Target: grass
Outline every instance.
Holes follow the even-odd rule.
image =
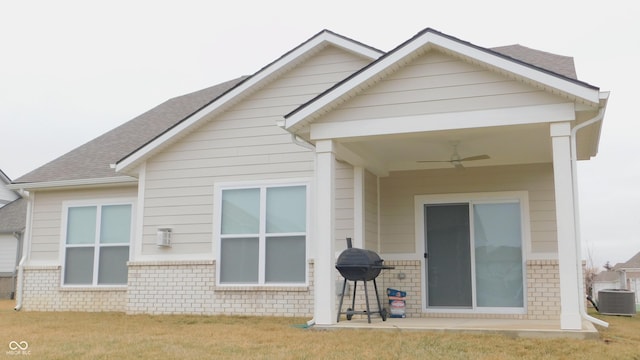
[[[540,339],[515,339],[500,335],[476,335],[449,333],[358,330],[318,331],[296,327],[307,319],[286,318],[170,315],[165,316],[127,315],[120,313],[32,312],[15,312],[11,301],[2,300],[0,304],[0,358],[67,359],[195,359],[203,358],[220,359],[397,359],[427,358],[432,359],[571,359],[596,358],[640,360],[640,317],[615,317],[595,315],[611,323],[608,329],[600,328],[600,340]],[[28,343],[28,352],[18,354],[10,351],[9,345],[12,341]]]

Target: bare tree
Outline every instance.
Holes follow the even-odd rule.
[[[599,268],[592,266],[586,265],[583,270],[584,270],[585,291],[587,296],[593,296],[593,287],[595,278],[599,271]]]

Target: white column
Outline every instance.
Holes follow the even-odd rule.
[[[551,124],[551,131],[553,155],[557,232],[560,285],[561,315],[561,330],[581,330],[582,324],[580,313],[581,302],[583,297],[579,292],[577,261],[574,198],[570,142],[570,135],[571,127],[569,122]]]
[[[314,241],[315,245],[314,276],[314,316],[316,324],[323,325],[335,324],[337,314],[336,296],[335,241],[334,237],[335,231],[335,155],[334,143],[330,140],[316,141],[316,153],[315,158],[316,162],[315,177],[316,188],[315,211],[316,216]]]
[[[364,239],[365,217],[365,171],[363,167],[359,166],[355,166],[353,169],[354,173],[354,182],[353,186],[354,198],[354,223],[353,246],[357,248],[364,248],[365,243]]]

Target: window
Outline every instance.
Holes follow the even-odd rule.
[[[244,188],[226,188],[219,191],[220,205],[220,234],[219,281],[223,284],[305,284],[306,274],[306,245],[307,189],[306,185],[289,185],[287,186],[267,186]]]
[[[63,280],[63,285],[127,285],[127,267],[126,263],[129,259],[129,251],[131,232],[132,204],[110,204],[104,205],[70,206],[66,208],[66,231],[64,251],[65,261]]]

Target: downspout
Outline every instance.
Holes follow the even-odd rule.
[[[315,146],[312,144],[292,133],[291,135],[291,139],[294,144],[298,145],[315,152]],[[315,317],[306,322],[306,327],[311,327],[315,325]]]
[[[11,299],[15,299],[16,289],[16,281],[17,271],[22,255],[22,251],[23,237],[24,229],[21,231],[16,231],[12,234],[16,239],[17,243],[17,247],[16,256],[14,263],[14,268],[12,274],[11,295]]]
[[[570,141],[571,151],[571,170],[573,194],[574,221],[575,231],[575,245],[577,257],[576,263],[578,278],[576,279],[578,283],[578,288],[582,297],[585,293],[583,276],[581,248],[581,240],[579,218],[578,188],[577,179],[577,145],[576,136],[578,131],[584,128],[592,125],[603,120],[605,110],[605,106],[601,106],[597,115],[591,119],[575,126],[571,131]],[[587,314],[585,308],[584,301],[581,301],[579,307],[580,316],[585,319],[597,325],[608,327],[609,323],[593,317]],[[607,95],[604,99],[608,98],[608,93],[604,93]]]
[[[30,241],[32,210],[32,203],[33,199],[27,191],[20,190],[21,196],[27,200],[26,224],[22,239],[22,257],[18,264],[18,270],[16,290],[16,305],[14,308],[15,311],[20,311],[23,305],[23,290],[24,268],[25,264],[27,261],[30,250]]]

